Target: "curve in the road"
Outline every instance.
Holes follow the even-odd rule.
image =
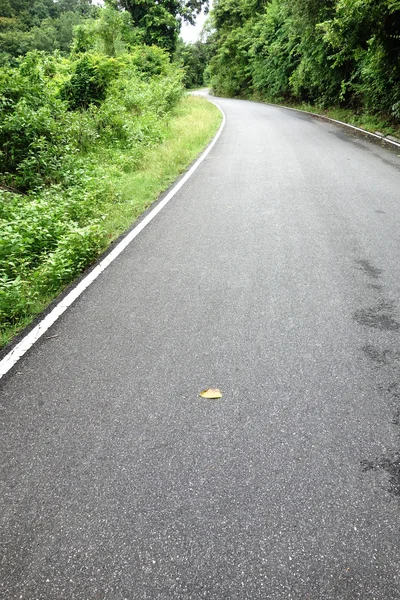
[[[200,166],[163,210],[52,326],[51,335],[42,337],[1,382],[1,417],[2,459],[0,597],[9,600],[233,599],[238,600],[396,600],[400,599],[399,497],[400,325],[400,161],[394,153],[332,124],[284,109],[236,100],[218,99],[228,119],[221,136]],[[211,401],[198,397],[201,390],[210,387],[222,390],[222,399]]]

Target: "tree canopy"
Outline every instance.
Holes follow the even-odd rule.
[[[29,51],[35,49],[51,52],[58,50],[67,55],[71,47],[75,28],[79,25],[85,29],[87,21],[95,19],[102,14],[102,24],[109,35],[112,35],[111,20],[115,21],[115,36],[120,29],[120,20],[131,30],[130,38],[148,45],[156,45],[172,54],[176,48],[181,25],[183,21],[194,23],[196,16],[204,7],[207,11],[208,0],[104,0],[109,11],[105,12],[97,6],[93,5],[91,0],[0,0],[0,61],[13,63],[17,57],[25,55]]]
[[[98,9],[92,5],[91,0],[0,0],[0,58],[7,62],[34,49],[50,52],[57,50],[65,53],[69,51],[73,36],[74,27],[89,17],[94,17],[97,13]]]
[[[182,21],[185,21],[193,24],[197,15],[198,15],[204,7],[207,11],[208,5],[208,0],[160,0],[156,2],[153,0],[108,0],[108,4],[112,5],[115,8],[126,10],[131,14],[134,24],[142,30],[144,42],[149,45],[155,44],[165,49],[171,53],[175,50]]]

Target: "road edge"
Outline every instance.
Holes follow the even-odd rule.
[[[336,124],[353,130],[364,135],[369,136],[388,145],[394,148],[400,148],[400,143],[390,139],[382,134],[373,133],[359,127],[334,119],[331,117],[308,111],[294,108],[279,104],[268,102],[262,102],[260,103],[267,105],[276,107],[304,114]]]
[[[8,352],[0,362],[0,379],[10,371],[13,367],[48,330],[75,301],[124,250],[157,215],[177,193],[191,177],[213,148],[221,135],[226,123],[226,115],[218,104],[209,99],[206,100],[216,106],[222,115],[222,122],[216,134],[206,148],[183,176],[181,176],[162,200],[141,219],[139,223],[130,230],[117,245],[102,258],[100,258],[98,264],[85,276],[77,281],[70,291],[63,297],[47,315]]]

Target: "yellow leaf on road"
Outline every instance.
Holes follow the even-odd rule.
[[[208,388],[208,389],[203,390],[199,395],[204,398],[209,399],[218,399],[222,397],[222,394],[219,389],[212,388]]]

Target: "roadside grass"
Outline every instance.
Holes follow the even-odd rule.
[[[129,152],[121,153],[114,157],[113,166],[103,168],[102,155],[98,156],[98,175],[104,177],[111,192],[104,225],[110,241],[115,239],[129,227],[139,215],[157,199],[195,159],[215,134],[222,120],[221,112],[212,104],[199,96],[188,96],[182,100],[165,126],[163,143],[146,151],[137,168],[129,166]]]
[[[101,225],[105,240],[99,248],[98,257],[116,239],[131,226],[134,222],[170,185],[182,173],[187,169],[216,133],[223,118],[219,110],[205,99],[197,96],[187,96],[181,100],[163,125],[163,142],[144,151],[138,161],[129,149],[111,148],[94,151],[86,158],[91,164],[92,185],[98,189],[101,196]],[[66,281],[50,293],[43,290],[33,296],[35,300],[27,304],[19,319],[11,324],[3,324],[0,330],[0,348],[4,347],[56,298],[76,276],[75,272],[70,281]],[[82,268],[90,266],[93,260]]]

